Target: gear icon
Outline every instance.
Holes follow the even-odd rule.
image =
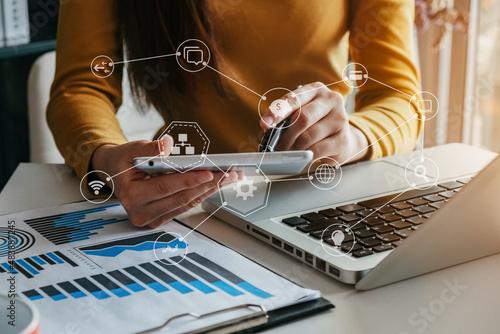
[[[244,201],[246,201],[248,197],[254,197],[254,191],[257,190],[257,187],[253,185],[254,181],[255,180],[249,180],[245,175],[243,179],[243,180],[239,181],[234,185],[232,189],[236,191],[236,197],[242,197]],[[242,187],[247,187],[248,189],[244,191],[243,189],[242,191]]]

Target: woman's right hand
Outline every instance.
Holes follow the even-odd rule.
[[[136,168],[132,168],[134,158],[142,156],[155,156],[159,154],[159,148],[158,141],[148,141],[142,140],[119,145],[103,145],[96,149],[92,158],[92,165],[94,170],[101,170],[113,177],[115,194],[127,212],[132,224],[139,227],[146,226],[153,228],[158,227],[179,215],[198,205],[205,199],[217,191],[219,181],[223,178],[221,185],[226,185],[238,180],[238,173],[231,171],[226,178],[222,172],[198,171],[151,176]],[[160,139],[165,150],[164,154],[169,156],[174,140],[168,135]]]

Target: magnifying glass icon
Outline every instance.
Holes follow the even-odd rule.
[[[423,165],[417,165],[414,170],[414,175],[419,178],[421,178],[426,182],[430,182],[430,179],[426,176],[427,170],[425,166]]]

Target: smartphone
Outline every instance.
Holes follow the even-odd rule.
[[[135,167],[149,174],[160,174],[180,172],[184,172],[194,170],[227,171],[230,167],[237,168],[244,166],[255,166],[260,168],[265,175],[291,175],[298,174],[306,168],[313,157],[313,151],[282,151],[280,152],[262,152],[240,153],[197,155],[184,155],[180,156],[172,155],[165,157],[138,157],[134,159],[134,163]]]

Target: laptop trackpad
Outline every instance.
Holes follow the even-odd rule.
[[[253,221],[289,214],[293,212],[308,210],[315,207],[332,206],[345,202],[355,202],[364,197],[393,192],[399,192],[407,189],[409,185],[405,178],[405,168],[393,164],[386,161],[381,160],[361,163],[349,166],[343,166],[341,170],[336,170],[332,181],[332,171],[325,170],[319,174],[315,174],[312,183],[307,178],[303,180],[272,182],[269,193],[269,198],[266,206],[246,218]],[[432,180],[435,175],[428,175]]]

